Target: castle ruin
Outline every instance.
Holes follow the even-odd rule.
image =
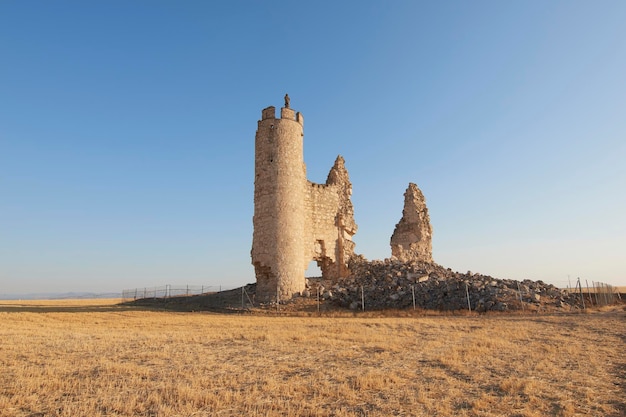
[[[307,180],[303,154],[303,115],[291,109],[289,95],[285,95],[285,105],[280,111],[280,118],[276,118],[273,105],[262,110],[255,137],[255,163],[253,237],[251,255],[257,282],[257,299],[261,301],[286,300],[305,289],[305,271],[312,260],[316,261],[325,279],[336,279],[349,276],[348,262],[354,254],[354,243],[351,238],[357,231],[351,200],[352,186],[342,157],[338,156],[329,173],[325,184],[318,184]]]
[[[540,303],[550,299],[556,307],[576,304],[576,298],[565,292],[539,282],[503,280],[469,272],[460,274],[435,263],[432,256],[432,229],[424,195],[415,183],[410,183],[405,193],[402,216],[391,237],[391,258],[380,261],[369,261],[354,252],[355,245],[352,239],[357,230],[351,198],[352,187],[343,157],[338,155],[324,185],[307,181],[303,153],[303,115],[291,109],[288,95],[277,119],[275,107],[271,106],[262,110],[255,137],[255,162],[253,234],[251,256],[256,276],[256,298],[260,303],[289,300],[298,294],[309,296],[305,271],[312,260],[321,268],[323,281],[332,281],[333,291],[327,291],[323,297],[348,308],[405,308],[409,306],[433,309],[467,309],[479,311],[505,311],[520,302]],[[525,289],[526,299],[522,299],[520,284]]]

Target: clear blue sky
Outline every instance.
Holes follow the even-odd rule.
[[[402,214],[404,190],[415,181],[426,196],[434,231],[433,250],[435,261],[454,270],[479,272],[502,278],[542,280],[565,286],[569,277],[626,286],[626,1],[444,1],[272,2],[250,1],[0,1],[0,293],[55,291],[117,291],[127,288],[172,284],[238,285],[255,281],[251,260],[255,129],[263,107],[283,105],[282,97],[289,92],[292,107],[305,116],[305,158],[309,179],[322,184],[338,153],[344,156],[353,184],[357,251],[372,260],[390,257],[389,239]]]

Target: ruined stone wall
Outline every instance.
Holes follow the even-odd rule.
[[[311,216],[308,229],[310,234],[307,241],[312,243],[311,249],[306,258],[316,260],[322,272],[322,276],[327,279],[334,279],[348,276],[350,272],[347,265],[354,252],[355,243],[351,239],[358,229],[354,219],[353,207],[350,199],[352,188],[343,158],[338,156],[329,174],[325,185],[310,183],[310,199],[309,204]]]
[[[303,116],[289,108],[286,97],[286,107],[281,109],[281,117],[276,119],[274,106],[262,110],[262,118],[259,122],[255,139],[255,179],[252,256],[257,282],[257,296],[260,301],[286,300],[305,289],[304,273],[311,260],[316,260],[325,278],[345,277],[349,273],[347,265],[354,248],[351,238],[356,231],[350,199],[351,186],[343,158],[339,157],[331,170],[326,184],[316,184],[306,180],[306,170],[303,159]]]
[[[309,182],[308,192],[309,196],[308,205],[309,209],[309,217],[307,227],[307,242],[309,242],[305,256],[307,263],[311,260],[316,260],[324,276],[332,267],[334,257],[337,247],[337,228],[335,224],[335,219],[339,206],[339,200],[336,186],[330,186]]]
[[[355,245],[351,237],[356,233],[357,227],[354,217],[354,209],[351,201],[352,187],[343,157],[338,156],[334,164],[329,173],[326,184],[330,186],[336,186],[339,203],[335,216],[335,224],[338,235],[335,255],[336,263],[336,268],[322,275],[324,277],[337,278],[349,276],[350,272],[348,265],[350,258],[354,256],[354,251]]]

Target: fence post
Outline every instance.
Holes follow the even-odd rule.
[[[241,298],[241,307],[243,311],[244,308],[244,288],[242,285]]]
[[[590,301],[590,305],[593,306],[593,301],[591,293],[589,288],[588,281],[586,278],[585,282],[586,280],[586,286],[587,288]]]
[[[365,287],[361,286],[361,295],[362,307],[362,311],[364,311],[364,288]]]
[[[412,295],[413,306],[413,310],[417,309],[416,308],[416,304],[415,295],[414,285],[411,285]]]
[[[319,314],[320,312],[320,290],[318,285],[317,290],[317,310]]]
[[[523,312],[525,309],[521,292],[519,281],[517,282],[518,292],[522,308]]]
[[[581,284],[579,276],[577,279],[577,285],[579,292],[582,305],[583,309],[586,309],[585,304],[584,298]]]
[[[467,298],[468,308],[469,312],[473,311],[471,309],[470,298],[469,293],[468,284],[469,283],[465,282],[466,290],[466,294]]]

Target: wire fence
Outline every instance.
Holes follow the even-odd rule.
[[[566,291],[579,297],[580,303],[583,308],[592,307],[599,307],[616,304],[622,301],[622,294],[620,294],[621,288],[604,283],[592,281],[590,284],[588,280],[583,281],[578,277],[574,283],[569,283],[566,288]]]
[[[232,289],[233,287],[214,286],[204,285],[184,285],[180,286],[164,285],[162,286],[146,287],[140,288],[126,289],[122,291],[122,301],[125,302],[141,299],[158,298],[166,298],[186,296],[199,295],[224,291]]]
[[[163,299],[215,293],[232,290],[239,287],[228,287],[212,285],[182,285],[178,286],[164,285],[160,286],[126,289],[121,292],[122,303],[142,299]],[[565,290],[576,296],[580,297],[580,303],[582,308],[607,306],[622,302],[621,288],[604,283],[591,281],[591,286],[586,279],[584,283],[578,278],[573,285],[568,285]],[[254,295],[250,296],[244,285],[241,289],[241,308],[245,309],[255,306]],[[365,300],[363,287],[361,287],[361,308],[365,311]],[[319,311],[321,296],[318,289],[316,296]],[[466,288],[466,295],[468,299],[468,309],[472,310],[470,303],[468,289]],[[518,284],[518,290],[520,301],[524,298]],[[415,292],[413,294],[413,308],[416,308]],[[280,302],[270,303],[274,305],[280,310]]]

